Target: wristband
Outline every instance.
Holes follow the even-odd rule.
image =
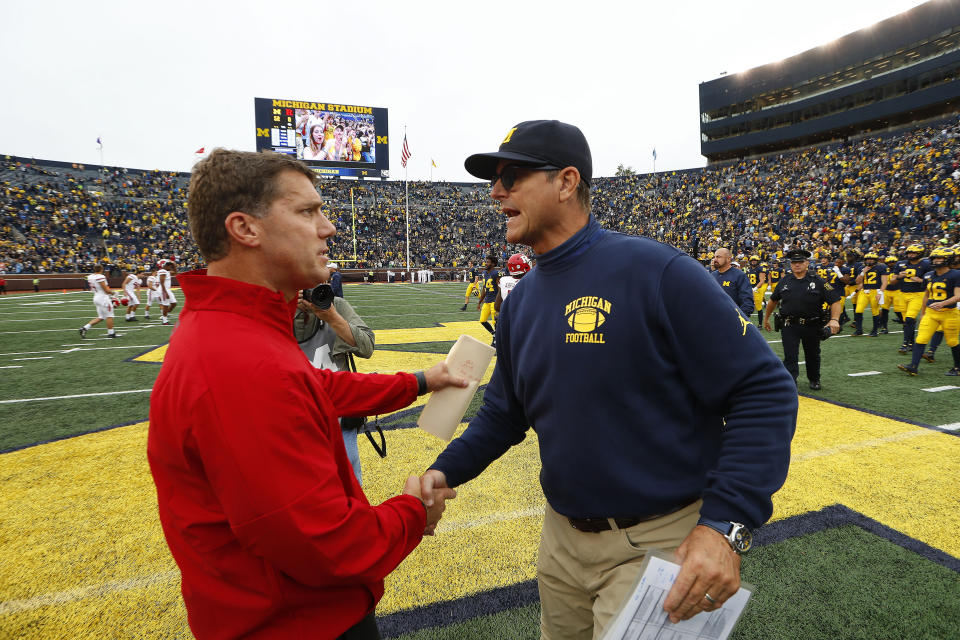
[[[416,377],[418,385],[417,395],[422,396],[428,392],[427,382],[423,371],[417,371],[412,374]]]

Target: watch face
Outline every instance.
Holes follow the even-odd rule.
[[[739,553],[743,553],[749,550],[752,545],[752,535],[747,527],[743,525],[735,525],[732,535],[734,547]]]

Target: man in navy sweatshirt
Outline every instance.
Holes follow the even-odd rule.
[[[796,420],[797,393],[791,377],[760,334],[697,261],[668,245],[603,230],[590,213],[591,153],[580,129],[557,121],[527,121],[510,129],[497,152],[469,156],[464,165],[472,175],[491,180],[493,196],[506,216],[506,242],[531,246],[538,262],[504,301],[496,331],[497,363],[479,411],[461,437],[452,442],[420,479],[424,489],[460,485],[475,477],[534,428],[538,436],[542,463],[540,481],[547,503],[538,560],[542,638],[591,639],[610,623],[635,580],[648,547],[674,550],[682,568],[663,605],[673,623],[718,608],[740,585],[740,553],[750,548],[751,530],[766,522],[772,514],[771,496],[785,481]]]
[[[738,268],[732,265],[732,252],[726,248],[720,248],[715,252],[713,262],[716,270],[711,273],[726,294],[727,293],[748,319],[754,311],[753,291],[745,273]]]

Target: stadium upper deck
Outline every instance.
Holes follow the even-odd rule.
[[[700,84],[701,152],[712,163],[799,148],[827,141],[839,141],[858,134],[900,126],[960,110],[960,82],[956,82],[960,66],[960,2],[953,0],[933,0],[908,11],[791,58]]]
[[[648,236],[678,247],[704,260],[715,247],[728,246],[735,252],[777,257],[788,245],[835,253],[846,247],[883,252],[911,241],[952,245],[960,241],[960,120],[953,118],[893,135],[701,169],[593,180],[592,210],[603,226],[623,233]],[[189,235],[185,208],[187,176],[170,172],[84,168],[8,157],[0,167],[0,272],[17,273],[85,272],[98,261],[122,270],[152,263],[157,254],[178,256],[181,270],[203,264]],[[411,268],[463,268],[469,260],[480,261],[488,251],[510,254],[519,248],[504,245],[502,217],[485,183],[463,184],[414,182],[410,184],[410,232]],[[335,257],[347,266],[368,269],[401,269],[405,264],[404,185],[400,182],[323,181],[321,188],[328,212],[339,231],[331,246]],[[356,245],[351,236],[355,220]]]

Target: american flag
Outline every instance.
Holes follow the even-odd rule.
[[[405,133],[403,144],[401,158],[401,164],[405,169],[407,165],[407,162],[411,155],[408,145],[406,135]]]

